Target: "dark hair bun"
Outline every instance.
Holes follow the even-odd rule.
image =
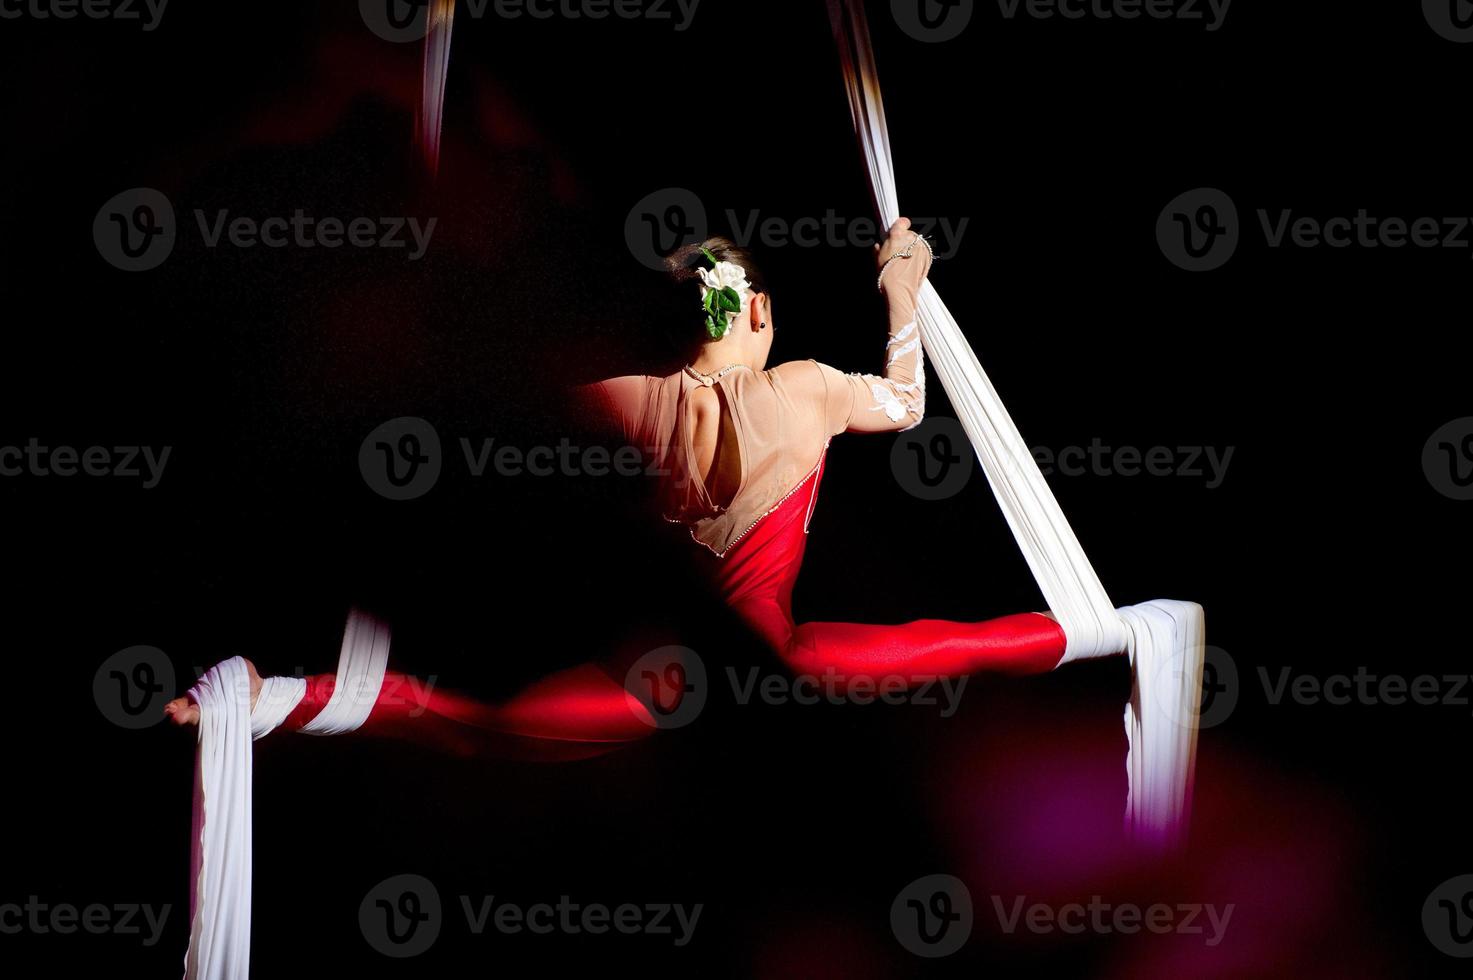
[[[768,293],[765,281],[750,252],[723,237],[712,237],[703,241],[684,245],[665,259],[665,266],[672,279],[678,283],[697,281],[699,277],[699,270],[710,266],[703,252],[703,248],[712,253],[718,260],[735,263],[744,269],[754,292]]]

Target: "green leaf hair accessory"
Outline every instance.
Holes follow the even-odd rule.
[[[697,269],[702,281],[702,302],[707,332],[713,340],[723,339],[730,330],[732,321],[743,309],[743,303],[751,288],[744,269],[736,263],[718,260],[712,252],[702,246],[702,254],[711,265],[711,269]]]

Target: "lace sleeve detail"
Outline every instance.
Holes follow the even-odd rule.
[[[924,355],[916,320],[912,318],[893,331],[887,342],[883,374],[840,373],[831,368],[825,369],[825,382],[829,433],[905,431],[918,425],[924,418],[925,404]]]
[[[868,387],[872,402],[866,409],[870,412],[880,412],[901,431],[915,427],[923,420],[925,407],[924,355],[916,320],[911,320],[889,338],[886,347],[887,357],[883,376],[865,375],[856,376]]]

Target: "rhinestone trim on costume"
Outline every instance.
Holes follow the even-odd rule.
[[[790,498],[797,493],[822,466],[832,438],[826,440],[818,461],[810,471],[766,511],[755,519],[720,552],[697,538],[693,527],[687,525],[693,541],[709,550],[718,558],[723,558],[763,520],[777,510]],[[676,518],[664,517],[667,523],[683,524],[684,522]],[[805,521],[804,534],[808,529],[808,521]]]

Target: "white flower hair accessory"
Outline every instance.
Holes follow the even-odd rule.
[[[742,304],[752,289],[746,273],[740,265],[727,261],[718,260],[714,254],[703,247],[702,254],[712,264],[712,269],[697,269],[701,279],[702,305],[706,315],[706,330],[713,340],[722,339],[730,330],[732,321],[742,309]]]

